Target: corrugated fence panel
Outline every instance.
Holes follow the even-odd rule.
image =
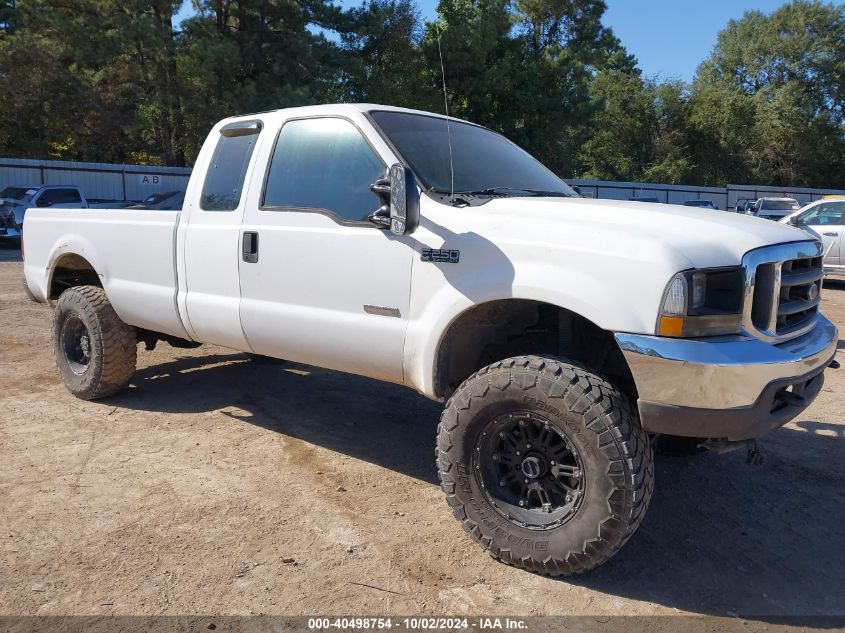
[[[154,192],[161,191],[184,191],[187,187],[189,175],[180,175],[166,174],[158,172],[142,172],[126,171],[125,175],[126,189],[126,195],[127,199],[142,199]]]
[[[113,200],[142,200],[152,193],[168,191],[183,191],[187,188],[191,168],[143,166],[136,165],[26,159],[0,159],[0,188],[13,185],[26,186],[45,184],[63,184],[79,186],[86,197]],[[753,185],[728,185],[724,187],[701,187],[654,183],[617,182],[571,179],[568,183],[579,187],[583,195],[605,199],[628,200],[633,197],[656,197],[661,203],[682,204],[687,200],[696,199],[712,200],[719,209],[734,209],[738,199],[770,196],[794,198],[802,203],[807,203],[829,194],[845,195],[845,190],[773,187]]]
[[[26,159],[0,159],[0,189],[9,186],[66,185],[77,185],[87,198],[114,200],[141,200],[152,193],[167,191],[185,191],[191,171],[191,168],[142,166],[136,165]]]
[[[77,185],[87,198],[99,198],[119,200],[124,200],[121,178],[121,173],[92,171],[44,169],[45,184],[52,185]]]
[[[734,210],[738,199],[767,197],[792,197],[804,205],[825,195],[845,195],[845,190],[775,187],[752,185],[729,185],[725,187],[705,187],[652,183],[613,182],[576,179],[567,179],[567,183],[577,186],[583,195],[604,199],[627,200],[633,197],[655,197],[661,202],[672,204],[682,204],[686,201],[699,199],[712,201],[720,209]]]

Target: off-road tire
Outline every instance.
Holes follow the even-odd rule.
[[[93,400],[115,394],[123,389],[135,372],[137,353],[137,338],[135,329],[121,321],[112,307],[103,289],[95,286],[77,286],[63,292],[56,303],[53,315],[52,332],[53,350],[59,374],[68,390],[77,397],[84,400]],[[74,371],[63,342],[63,330],[70,319],[81,321],[87,331],[89,359],[84,369]]]
[[[436,456],[441,486],[454,515],[470,535],[499,561],[543,575],[570,575],[592,570],[611,558],[627,541],[641,523],[653,490],[654,474],[652,448],[629,399],[604,378],[575,363],[552,358],[525,356],[504,360],[485,367],[466,380],[447,402],[438,430]],[[532,411],[554,424],[580,453],[584,471],[583,498],[574,515],[562,525],[539,530],[518,525],[501,514],[490,501],[472,466],[479,436],[493,418],[515,411]]]

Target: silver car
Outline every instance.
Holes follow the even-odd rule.
[[[843,234],[845,234],[845,199],[822,199],[809,204],[798,211],[779,221],[814,231],[821,239],[825,248],[824,271],[826,276],[832,276],[845,277],[845,245],[843,245]]]

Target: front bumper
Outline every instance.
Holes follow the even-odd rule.
[[[820,314],[816,326],[809,332],[793,340],[776,345],[745,336],[720,337],[711,340],[681,339],[619,333],[616,337],[633,375],[639,395],[638,405],[643,428],[649,432],[683,436],[722,438],[740,440],[757,437],[788,422],[808,406],[821,391],[824,370],[836,354],[838,335],[837,327]]]
[[[19,229],[10,227],[4,227],[0,226],[0,239],[19,239],[21,236],[21,232]]]

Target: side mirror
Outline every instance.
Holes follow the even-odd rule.
[[[378,210],[369,216],[369,220],[381,228],[389,228],[395,235],[404,235],[413,233],[419,225],[419,214],[420,198],[413,172],[406,166],[396,163],[390,167],[388,177],[380,179],[371,185],[370,189],[382,199],[382,205]]]
[[[43,196],[38,198],[36,202],[36,206],[39,207],[48,207],[52,206],[52,204],[48,199]]]

